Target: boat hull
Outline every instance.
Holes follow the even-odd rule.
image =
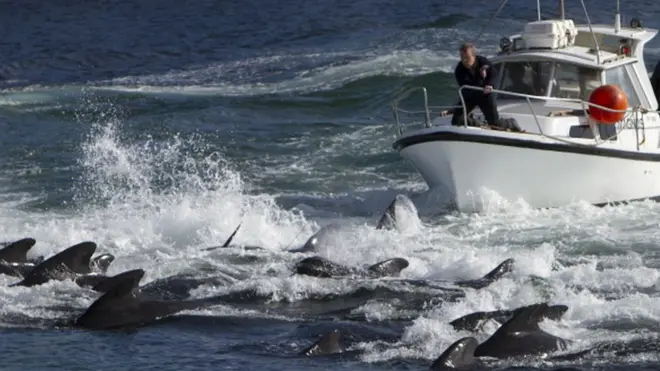
[[[446,131],[421,133],[399,139],[394,145],[403,157],[412,163],[432,190],[439,189],[449,194],[455,207],[461,212],[481,212],[487,208],[489,200],[484,197],[485,192],[493,192],[503,199],[512,202],[523,201],[535,208],[559,207],[578,201],[585,201],[595,205],[653,198],[660,196],[660,153],[648,153],[601,148],[585,145],[571,145],[536,136],[537,140],[531,140],[523,134],[495,133],[484,135],[474,129],[474,133],[453,131],[449,127]]]

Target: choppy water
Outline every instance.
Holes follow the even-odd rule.
[[[82,312],[98,295],[68,282],[52,282],[33,288],[7,287],[16,279],[0,275],[0,368],[10,370],[222,369],[299,370],[423,370],[452,342],[471,333],[455,331],[447,322],[470,312],[511,308],[542,301],[570,306],[561,321],[543,321],[542,328],[572,341],[570,351],[586,349],[601,341],[631,342],[642,338],[645,345],[564,362],[533,360],[491,362],[492,367],[577,367],[583,369],[633,370],[656,369],[660,365],[653,341],[660,333],[660,256],[660,205],[644,202],[616,208],[596,208],[582,204],[541,211],[492,199],[492,209],[483,215],[441,214],[428,205],[416,204],[420,214],[408,213],[395,231],[374,230],[373,225],[397,192],[415,196],[426,188],[420,177],[390,148],[394,137],[388,102],[405,87],[425,84],[438,104],[452,103],[455,94],[443,90],[452,83],[458,43],[475,36],[500,2],[466,1],[236,1],[0,1],[0,241],[32,236],[38,241],[31,254],[48,255],[87,239],[117,256],[108,273],[143,267],[147,272],[143,283],[182,272],[212,271],[226,283],[199,287],[192,296],[225,295],[236,299],[202,311],[193,311],[136,332],[92,332],[52,327],[54,321]],[[482,290],[468,290],[464,299],[443,303],[436,287],[417,288],[399,280],[319,279],[290,275],[294,263],[306,255],[284,252],[300,245],[322,226],[339,220],[345,225],[338,237],[324,244],[319,255],[353,267],[397,256],[411,261],[401,278],[448,281],[479,277],[509,256],[517,259],[513,274]],[[481,53],[492,52],[501,36],[519,31],[525,21],[536,19],[535,2],[512,1],[479,41]],[[306,359],[295,354],[334,327],[351,330],[349,351],[341,356]],[[656,1],[623,1],[624,20],[641,16],[647,26],[658,27]],[[203,247],[221,244],[241,221],[243,225],[233,242],[266,247],[266,251],[202,251]],[[592,21],[611,23],[614,1],[586,1]],[[650,67],[660,58],[659,39],[650,42],[646,57]],[[567,13],[583,20],[578,2],[567,1]],[[545,17],[556,13],[556,4],[543,4]],[[497,326],[491,325],[476,336],[483,341]],[[340,315],[325,313],[359,304]]]

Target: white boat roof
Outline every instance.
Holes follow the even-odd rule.
[[[613,25],[601,24],[594,25],[576,25],[578,36],[587,37],[588,45],[574,45],[553,49],[520,49],[495,55],[490,58],[492,62],[545,60],[562,61],[572,64],[599,69],[607,69],[639,60],[635,55],[643,55],[643,49],[645,44],[656,36],[659,30],[647,28],[632,28],[622,26],[617,33]],[[598,38],[609,37],[632,40],[636,45],[637,52],[631,57],[605,50],[601,45],[599,57],[593,46],[593,41],[592,31]],[[511,40],[521,37],[521,35],[512,35]]]
[[[659,30],[650,28],[633,28],[622,26],[618,32],[614,28],[612,25],[606,24],[594,24],[590,26],[594,33],[599,34],[621,38],[627,38],[637,40],[645,44],[656,36]],[[576,25],[577,30],[580,32],[590,33],[591,31],[588,25]]]
[[[598,62],[598,58],[594,51],[590,48],[581,46],[570,46],[561,49],[547,50],[524,50],[501,55],[494,56],[490,59],[493,63],[498,62],[531,61],[545,60],[562,61],[572,64],[600,69],[612,67],[638,60],[634,57],[622,57],[614,53],[604,51],[600,51],[600,65]]]

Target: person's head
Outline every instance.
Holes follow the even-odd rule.
[[[460,55],[461,61],[464,66],[468,68],[473,66],[475,62],[476,58],[476,51],[475,46],[469,43],[465,43],[460,46]]]

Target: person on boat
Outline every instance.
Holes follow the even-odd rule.
[[[477,55],[475,47],[472,44],[466,43],[460,46],[460,60],[455,69],[455,77],[459,87],[466,85],[482,87],[483,91],[468,89],[464,89],[462,93],[465,104],[465,108],[468,115],[478,106],[484,115],[488,124],[494,126],[498,123],[499,115],[494,95],[492,92],[495,73],[489,60],[485,56]],[[452,125],[459,126],[464,124],[462,103],[459,98],[458,107],[453,110]]]

